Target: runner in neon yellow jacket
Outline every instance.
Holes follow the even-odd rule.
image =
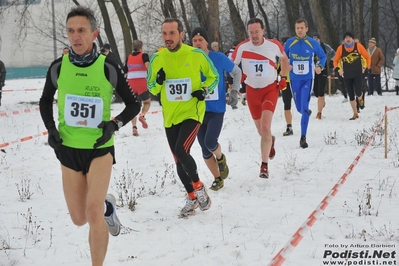
[[[148,87],[150,92],[154,95],[160,94],[161,102],[163,110],[164,124],[166,128],[176,125],[187,119],[193,119],[201,123],[203,119],[205,111],[205,101],[199,101],[196,97],[192,97],[191,93],[198,90],[202,90],[207,87],[208,95],[212,93],[214,89],[218,84],[219,78],[217,71],[209,57],[200,49],[183,44],[177,52],[171,52],[167,49],[163,49],[152,56],[150,60],[150,64],[148,76]],[[160,86],[156,81],[157,73],[162,67],[164,71],[166,79],[164,83]],[[202,84],[201,79],[201,72],[206,79]]]
[[[218,84],[219,78],[217,70],[207,55],[200,49],[183,44],[182,41],[185,34],[180,20],[173,18],[167,18],[162,25],[162,37],[166,48],[159,51],[151,57],[147,80],[149,91],[155,95],[160,94],[163,112],[165,132],[169,146],[176,164],[177,173],[186,190],[186,203],[180,212],[180,217],[186,217],[194,214],[195,209],[199,207],[203,212],[211,207],[211,201],[204,185],[199,177],[196,163],[190,152],[192,146],[204,117],[206,107],[205,100]]]

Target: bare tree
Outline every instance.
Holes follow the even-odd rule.
[[[132,38],[129,27],[128,23],[123,10],[119,1],[120,0],[111,0],[112,3],[119,20],[119,22],[122,32],[123,36],[124,48],[124,55],[125,59],[130,53],[132,48]],[[113,50],[113,52],[117,52],[117,54],[120,58],[118,50],[118,46],[114,43],[115,44],[110,43]],[[112,35],[114,33],[110,32],[109,34],[107,32],[107,35]],[[98,0],[98,2],[100,1],[102,0]]]
[[[249,17],[251,18],[255,18],[256,16],[254,8],[254,5],[252,0],[247,0],[248,9]],[[261,6],[259,2],[258,4],[260,6]]]
[[[235,40],[241,41],[245,39],[246,39],[246,28],[238,10],[236,6],[235,5],[233,0],[227,0],[228,5],[230,13],[230,18],[233,28],[234,32]]]
[[[371,0],[371,37],[375,37],[375,38],[378,44],[379,41],[379,14],[380,10],[379,5],[379,0]]]
[[[190,0],[191,3],[193,7],[195,13],[198,19],[200,26],[206,29],[208,28],[208,18],[206,5],[205,0]]]
[[[304,18],[307,20],[310,31],[317,31],[317,29],[315,23],[313,19],[312,12],[312,8],[309,2],[309,0],[299,0],[302,8]],[[322,2],[325,3],[325,1]]]
[[[294,25],[296,20],[300,17],[300,5],[299,0],[284,0],[287,14],[287,19],[290,26],[289,28],[290,30],[288,34],[289,35],[295,35]]]
[[[104,28],[108,41],[109,42],[114,53],[120,58],[118,49],[115,49],[116,45],[115,37],[114,37],[111,25],[110,19],[106,5],[104,1],[102,0],[97,0],[100,10],[104,24]],[[103,45],[102,41],[101,43],[100,41],[100,47]]]
[[[312,2],[314,10],[314,15],[316,19],[317,22],[318,20],[318,31],[321,36],[322,36],[323,42],[330,44],[333,47],[337,47],[339,43],[337,38],[336,38],[338,34],[337,34],[335,26],[331,20],[331,15],[330,0],[320,1],[316,0],[312,0]]]
[[[219,0],[208,0],[208,19],[209,23],[207,28],[210,40],[209,39],[210,42],[215,41],[219,42],[220,38],[220,31],[219,33],[220,26],[219,5]]]
[[[184,4],[183,1],[184,0],[179,0],[181,9],[182,11],[182,15],[184,23],[186,30],[186,31],[191,33],[192,29],[191,30],[191,26],[187,17],[186,9]]]
[[[396,28],[396,47],[399,47],[399,9],[397,4],[397,0],[389,0],[389,2],[390,10],[394,11],[392,13],[394,20],[394,24]]]
[[[132,38],[133,40],[137,40],[138,38],[135,26],[132,18],[131,15],[132,12],[130,10],[126,0],[121,0],[122,2],[123,11],[124,11],[131,33]]]
[[[171,17],[173,18],[177,18],[177,15],[174,7],[173,2],[172,0],[166,0],[163,2],[160,0],[162,10],[165,18]]]
[[[256,0],[257,4],[258,7],[261,13],[265,23],[265,26],[267,38],[271,39],[272,38],[270,25],[269,22],[268,16],[262,6],[260,2],[260,0]]]

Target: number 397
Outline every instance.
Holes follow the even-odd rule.
[[[180,94],[186,94],[187,92],[187,84],[170,84],[169,87],[170,93],[171,95]]]

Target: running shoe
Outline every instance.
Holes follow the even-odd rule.
[[[111,214],[108,216],[104,215],[105,219],[109,232],[112,236],[116,236],[119,235],[121,228],[121,224],[116,214],[116,201],[115,197],[111,194],[107,194],[105,200],[108,208],[110,206],[112,209]]]

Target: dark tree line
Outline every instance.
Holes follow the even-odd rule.
[[[160,29],[162,21],[167,17],[176,17],[182,20],[186,33],[186,42],[189,42],[191,31],[198,26],[207,28],[211,41],[218,41],[225,52],[235,40],[240,41],[247,38],[246,23],[250,17],[258,17],[264,19],[266,31],[266,37],[280,39],[285,36],[294,36],[294,23],[299,18],[305,18],[308,22],[310,35],[316,32],[320,34],[323,41],[335,48],[341,43],[343,33],[349,30],[365,45],[370,37],[376,38],[378,46],[382,47],[387,59],[385,64],[390,65],[394,52],[399,46],[399,1],[395,0],[281,0],[156,0],[138,1],[116,0],[98,0],[96,2],[72,0],[75,5],[88,5],[92,8],[97,10],[102,29],[98,41],[101,47],[105,39],[110,44],[113,51],[123,59],[130,53],[133,40],[148,35],[148,41],[144,43],[153,51],[162,44],[160,38]],[[10,5],[1,7],[1,12],[5,12],[9,7],[19,10],[21,26],[41,31],[43,35],[52,36],[40,26],[29,16],[29,8],[13,5],[13,1],[9,1]],[[59,34],[56,41],[66,44],[65,34]],[[64,8],[58,13],[65,18],[66,12]],[[63,27],[64,20],[60,19],[59,28]],[[24,30],[20,29],[20,34],[23,35]],[[44,14],[43,18],[50,19]]]

